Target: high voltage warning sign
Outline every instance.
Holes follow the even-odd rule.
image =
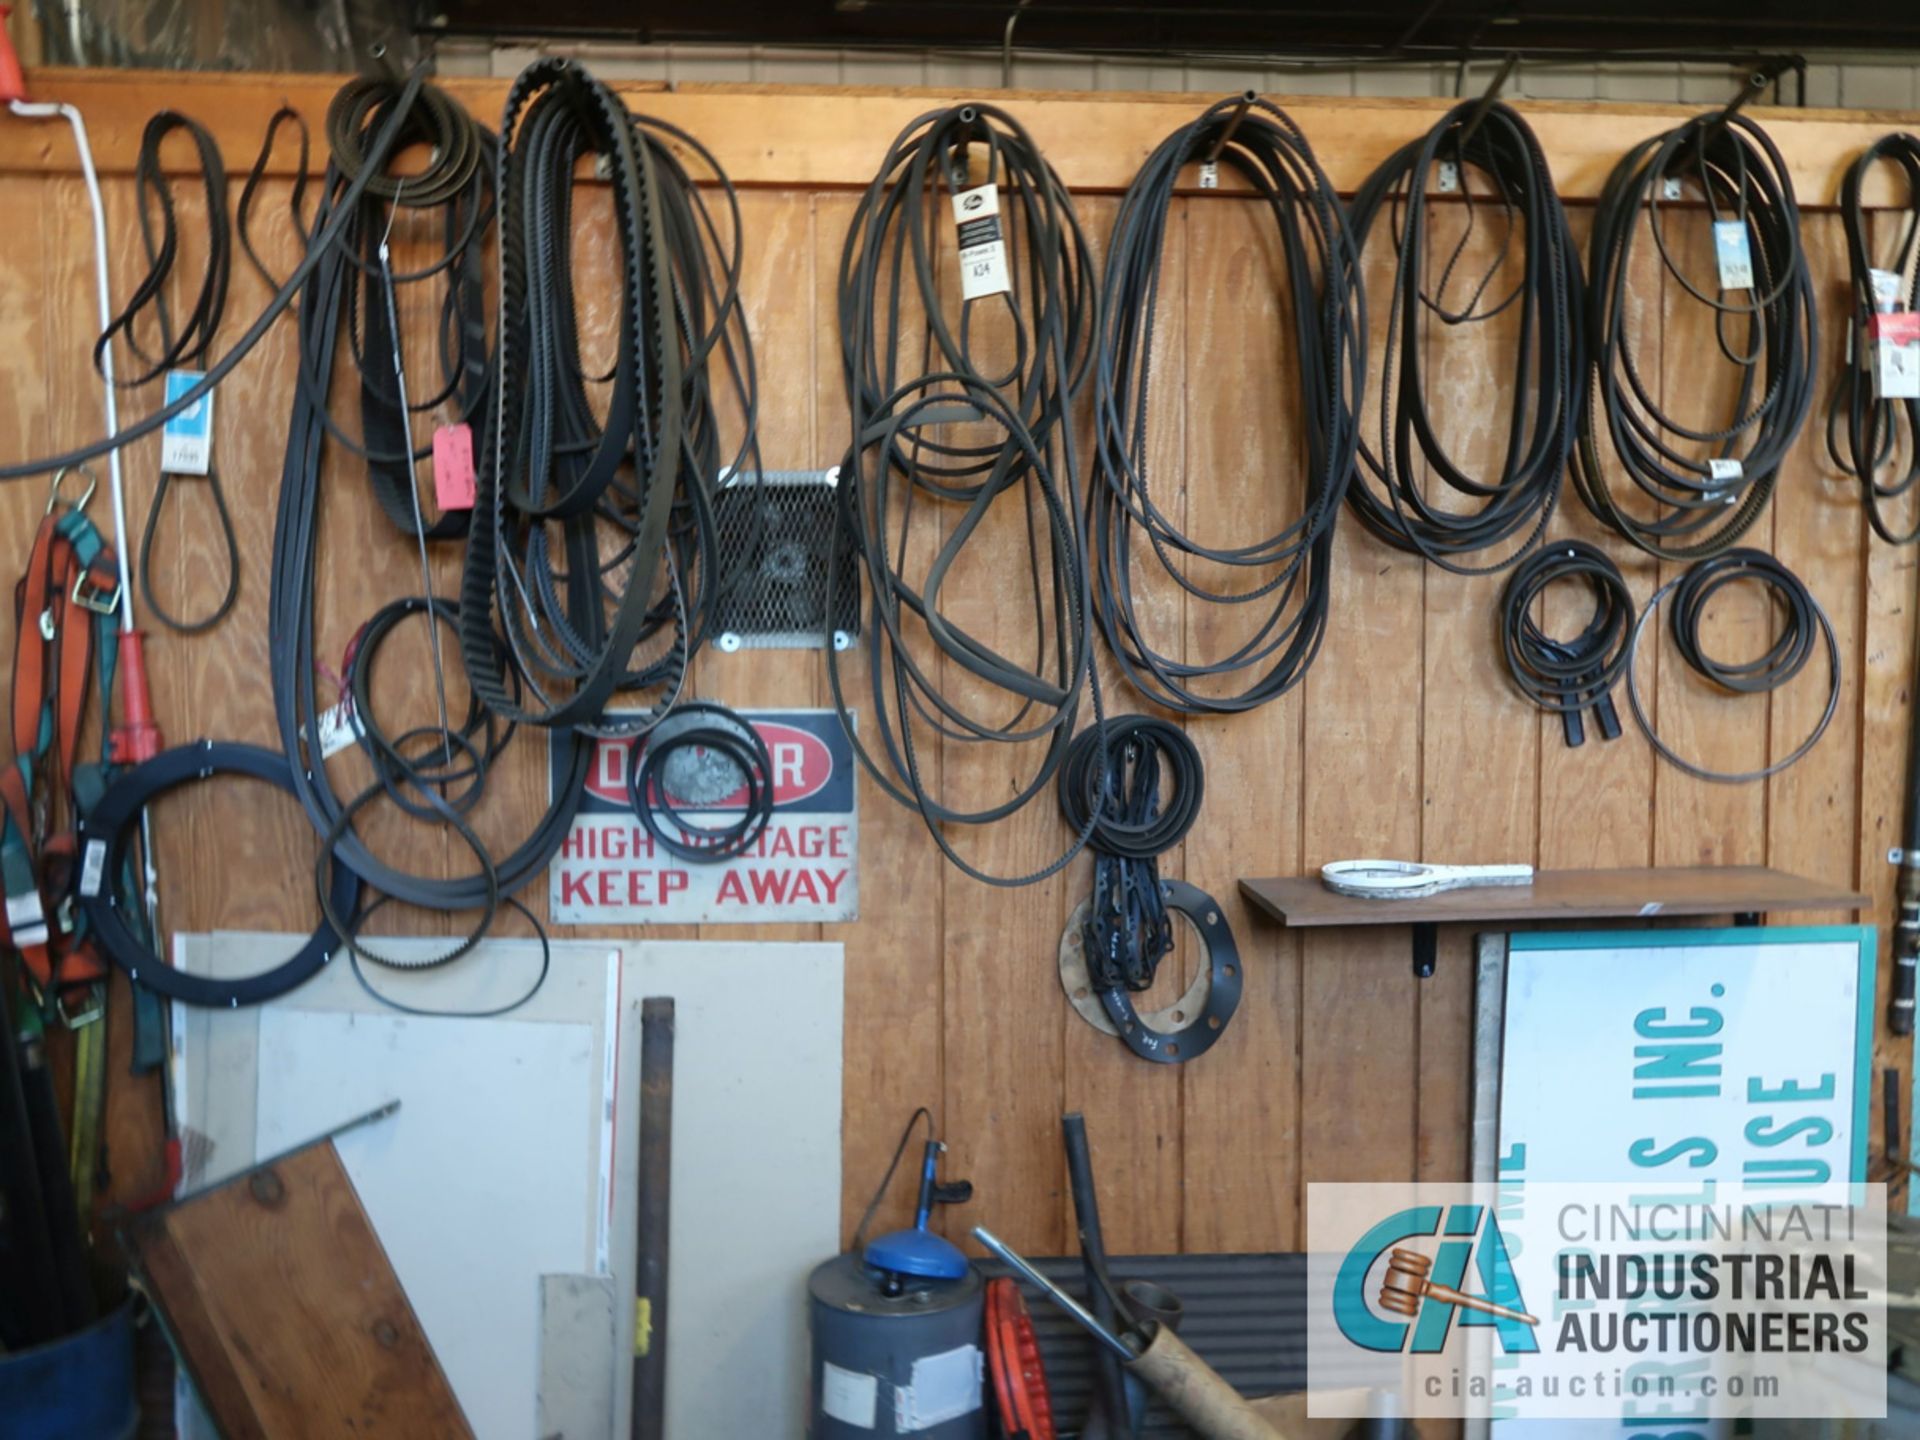
[[[631,740],[595,740],[580,809],[550,870],[550,911],[553,923],[591,925],[834,922],[857,919],[857,810],[853,755],[839,721],[831,710],[737,712],[762,736],[774,764],[774,814],[751,853],[717,864],[692,864],[665,852],[636,818],[629,799],[628,773],[634,758]],[[741,817],[748,797],[744,786],[697,809],[675,805],[694,824],[715,829]],[[565,780],[550,762],[550,787]]]

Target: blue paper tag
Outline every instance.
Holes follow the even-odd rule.
[[[210,472],[213,396],[210,391],[164,424],[162,435],[161,468],[171,474],[205,476]],[[171,370],[165,377],[165,399],[169,406],[187,393],[204,378],[203,371]]]
[[[1750,290],[1753,286],[1753,274],[1748,233],[1744,222],[1734,221],[1715,221],[1713,228],[1720,289],[1725,290]]]

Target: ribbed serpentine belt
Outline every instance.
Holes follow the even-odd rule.
[[[1525,121],[1509,106],[1471,101],[1455,106],[1427,134],[1396,151],[1361,185],[1348,212],[1356,246],[1362,246],[1383,215],[1393,230],[1395,265],[1377,392],[1378,429],[1362,428],[1359,470],[1348,497],[1358,517],[1381,539],[1458,574],[1484,574],[1512,566],[1543,534],[1560,494],[1581,408],[1585,349],[1580,261],[1543,149]],[[1496,468],[1460,463],[1439,434],[1428,396],[1426,347],[1436,321],[1450,330],[1492,322],[1517,304],[1520,313],[1507,378],[1475,377],[1487,405],[1506,404],[1505,420],[1490,427],[1506,441]],[[1462,302],[1450,307],[1448,288],[1488,201],[1474,195],[1476,174],[1490,184],[1505,225],[1498,252]],[[1444,256],[1430,234],[1432,214],[1428,193],[1444,161],[1458,172],[1465,231]],[[1501,296],[1512,250],[1521,235],[1525,251],[1520,273]],[[1485,564],[1467,559],[1490,550],[1496,557]],[[1442,263],[1437,279],[1427,269],[1436,259]]]
[[[479,469],[476,510],[462,586],[461,637],[470,684],[495,713],[519,723],[629,736],[655,724],[680,690],[688,658],[683,575],[667,541],[686,423],[681,347],[656,158],[617,96],[576,64],[556,57],[527,67],[508,93],[501,130],[497,186],[500,208],[497,428]],[[586,155],[598,156],[610,181],[622,272],[616,355],[605,423],[596,425],[584,391],[568,264],[573,166]],[[629,456],[635,470],[623,574],[608,580],[596,520]],[[636,714],[608,715],[615,694],[647,687],[657,696]],[[664,654],[632,669],[636,646],[667,628]],[[555,577],[548,524],[560,526],[565,550],[565,578]],[[525,693],[515,693],[498,645],[502,634]]]
[[[1087,842],[1092,816],[1056,857],[1021,875],[995,875],[959,854],[948,829],[990,825],[1021,810],[1053,783],[1087,696],[1097,722],[1102,713],[1093,637],[1072,403],[1086,377],[1097,309],[1091,258],[1070,197],[1028,133],[1007,113],[989,105],[966,105],[920,114],[895,137],[855,212],[841,258],[838,298],[843,367],[851,419],[851,444],[837,490],[840,513],[867,587],[870,719],[856,731],[836,653],[826,649],[833,698],[855,756],[887,795],[918,813],[947,860],[975,879],[1002,886],[1032,883],[1060,871]],[[990,607],[1031,616],[1033,639],[1007,642],[968,630],[942,590],[996,501],[1025,514],[1026,573],[1008,565]],[[934,792],[918,749],[930,733],[952,740],[948,755],[972,743],[1038,749],[1031,770],[964,799]],[[930,237],[974,213],[987,220],[989,197],[997,208],[1002,288],[954,303],[951,283],[959,260]],[[979,335],[989,306],[1007,346],[990,358]],[[914,653],[924,638],[944,663]],[[915,553],[922,542],[933,550],[924,567]],[[831,594],[841,561],[835,545]]]
[[[1850,323],[1855,353],[1845,356],[1829,402],[1826,442],[1834,465],[1858,480],[1870,525],[1885,543],[1902,546],[1920,540],[1920,514],[1915,514],[1908,529],[1898,529],[1885,512],[1885,503],[1914,493],[1920,478],[1920,397],[1878,398],[1874,392],[1868,331],[1876,316],[1891,310],[1914,311],[1920,304],[1920,281],[1914,263],[1920,237],[1920,138],[1901,132],[1885,136],[1863,151],[1849,168],[1842,185],[1841,208],[1847,236],[1851,287]],[[1899,247],[1890,270],[1876,272],[1868,216],[1861,194],[1865,178],[1879,165],[1890,162],[1898,168],[1907,188],[1906,212]],[[1882,468],[1895,459],[1901,461],[1887,480],[1880,479]],[[1882,276],[1893,293],[1882,296],[1876,283]]]
[[[1155,703],[1190,714],[1238,713],[1283,695],[1304,677],[1326,633],[1334,530],[1355,464],[1358,404],[1367,357],[1364,294],[1342,204],[1301,131],[1284,111],[1263,101],[1225,99],[1159,144],[1123,197],[1109,238],[1095,367],[1096,465],[1087,492],[1096,570],[1093,598],[1100,626],[1128,681]],[[1227,166],[1245,179],[1273,223],[1284,264],[1285,297],[1275,309],[1293,325],[1282,341],[1293,376],[1305,453],[1301,513],[1266,535],[1206,544],[1163,505],[1183,492],[1176,480],[1156,494],[1150,482],[1149,405],[1155,324],[1161,303],[1161,267],[1177,181],[1194,162]],[[1234,623],[1235,640],[1215,656],[1176,656],[1158,652],[1137,608],[1135,567],[1150,550],[1166,583],[1202,605],[1250,608],[1251,619]],[[1238,391],[1252,409],[1277,409],[1286,395]],[[1273,482],[1254,465],[1237,482],[1258,489]]]
[[[1817,319],[1789,166],[1764,130],[1747,117],[1712,113],[1639,143],[1616,164],[1596,205],[1590,244],[1590,318],[1594,391],[1585,412],[1572,470],[1579,493],[1594,515],[1641,549],[1662,558],[1695,561],[1731,547],[1762,514],[1811,404],[1812,358],[1818,351]],[[1644,217],[1668,278],[1713,316],[1717,351],[1737,370],[1738,382],[1726,424],[1706,428],[1674,415],[1641,372],[1631,329],[1634,252]],[[1669,242],[1663,206],[1668,183],[1690,177],[1705,197],[1713,220],[1732,226],[1749,253],[1753,282],[1740,301],[1688,274]],[[1609,470],[1622,470],[1633,489],[1617,498]],[[1707,356],[1675,354],[1681,365],[1699,365]],[[1666,334],[1673,335],[1675,308],[1667,306]]]

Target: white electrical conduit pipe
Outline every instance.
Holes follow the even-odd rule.
[[[64,119],[71,127],[90,204],[95,252],[96,292],[102,334],[113,324],[103,200],[84,120],[77,107],[67,103],[35,102],[17,99],[8,102],[12,114],[27,119]],[[134,633],[133,591],[128,555],[126,514],[120,454],[117,448],[107,452],[114,543],[119,579],[118,609],[123,636]],[[145,901],[155,945],[160,944],[157,917],[157,873],[153,867],[150,819],[144,810],[141,819]],[[118,427],[113,347],[110,343],[101,350],[103,408],[107,434],[117,434]],[[109,725],[112,696],[101,696],[103,725]]]

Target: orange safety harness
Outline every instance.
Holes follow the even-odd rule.
[[[42,1004],[58,1007],[71,1025],[96,1013],[107,965],[89,946],[73,905],[79,859],[75,834],[79,817],[104,788],[109,758],[105,710],[112,692],[120,644],[115,618],[120,596],[116,555],[85,512],[94,484],[72,503],[61,495],[65,471],[56,476],[24,576],[14,590],[17,636],[12,673],[11,718],[14,758],[0,769],[0,880],[6,895],[0,945],[17,951]],[[92,692],[101,695],[102,750],[98,763],[81,763],[80,744]]]

